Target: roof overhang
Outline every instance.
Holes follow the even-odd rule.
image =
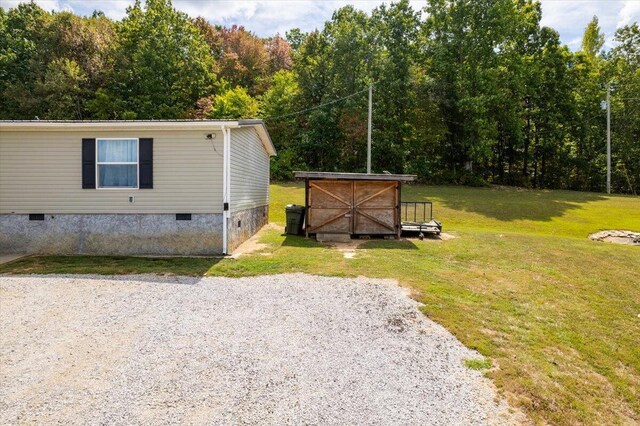
[[[249,126],[253,126],[256,130],[263,144],[265,149],[270,156],[276,156],[277,154],[275,147],[269,134],[266,126],[263,120],[252,119],[250,120],[240,120],[237,124],[241,127]]]
[[[416,180],[417,175],[397,174],[377,174],[355,173],[329,172],[319,172],[295,171],[294,175],[296,179],[319,179],[342,180],[358,180],[381,181],[402,181],[407,182]]]
[[[82,130],[105,131],[123,130],[130,131],[150,131],[193,130],[214,131],[226,128],[254,127],[260,138],[265,149],[270,156],[276,155],[276,151],[263,120],[93,120],[89,121],[79,120],[0,120],[0,131],[59,131]]]

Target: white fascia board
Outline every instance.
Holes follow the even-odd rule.
[[[277,153],[270,136],[264,124],[255,126],[258,134],[262,142],[265,149],[270,156],[276,156]]]

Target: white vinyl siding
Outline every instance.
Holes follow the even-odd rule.
[[[79,213],[221,213],[223,208],[222,197],[222,167],[223,133],[203,130],[191,131],[166,130],[158,131],[101,131],[92,130],[46,131],[15,131],[3,129],[0,133],[0,213]],[[133,138],[153,138],[153,189],[125,189],[114,191],[94,189],[82,189],[82,138]],[[215,136],[211,141],[205,137],[210,132]],[[129,202],[129,196],[134,196],[134,203]]]
[[[231,190],[230,209],[233,212],[268,205],[269,201],[269,186],[270,158],[263,145],[255,129],[251,128],[243,128],[231,129],[231,183]]]

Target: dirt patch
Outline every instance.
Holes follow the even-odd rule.
[[[457,235],[454,235],[449,233],[441,232],[439,236],[438,236],[440,240],[446,241],[449,240],[456,238],[458,238]]]
[[[329,247],[342,253],[345,259],[352,259],[356,258],[359,246],[365,243],[376,240],[364,238],[362,239],[353,239],[348,242],[336,242],[324,243]],[[428,234],[424,235],[424,241],[447,241],[458,237],[452,234],[443,232],[438,235]],[[419,237],[404,237],[398,240],[389,240],[392,241],[405,241],[417,240]]]
[[[458,236],[454,234],[443,232],[439,233],[441,234],[432,234],[426,233],[424,236],[423,240],[426,241],[445,241],[453,239],[458,238]],[[407,238],[408,239],[412,240],[419,239],[419,237],[418,237],[413,235]]]
[[[640,232],[636,232],[625,230],[605,230],[589,235],[589,239],[596,241],[602,241],[620,244],[640,246]]]
[[[351,259],[355,258],[356,254],[356,249],[362,244],[369,240],[355,240],[355,239],[348,242],[335,242],[327,243],[328,246],[341,252],[346,259]]]
[[[235,249],[230,257],[236,259],[242,256],[262,251],[268,247],[268,245],[260,242],[261,239],[265,231],[273,229],[278,231],[285,232],[283,227],[273,223],[269,223],[263,227],[263,228],[250,238],[248,239]]]
[[[22,257],[27,256],[26,254],[0,254],[0,264],[8,263],[18,259]]]

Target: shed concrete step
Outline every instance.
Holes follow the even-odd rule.
[[[348,242],[352,239],[351,238],[349,234],[322,233],[318,233],[317,235],[316,233],[316,240],[320,242]]]

